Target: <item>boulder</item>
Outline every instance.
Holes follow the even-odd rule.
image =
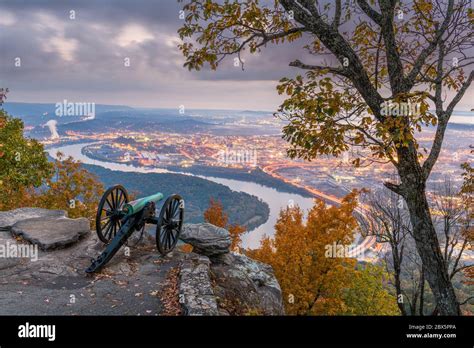
[[[187,260],[183,263],[180,274],[180,293],[183,297],[182,306],[186,315],[246,315],[250,314],[269,315],[283,315],[284,311],[281,289],[271,266],[252,259],[246,256],[229,252],[231,241],[229,232],[225,229],[206,223],[185,225],[180,239],[193,246],[193,252],[188,255]]]
[[[62,216],[44,216],[37,218],[30,218],[16,222],[11,228],[11,233],[16,236],[20,236],[25,240],[38,246],[41,250],[46,251],[54,250],[64,248],[76,242],[82,237],[90,233],[90,228],[88,219],[84,218],[72,219]]]
[[[231,239],[230,234],[226,229],[218,227],[208,223],[202,223],[198,224],[187,224],[184,226],[180,236],[181,240],[193,246],[193,249],[196,253],[210,257],[216,256],[222,254],[228,253],[231,245]]]
[[[9,230],[16,222],[33,218],[56,217],[67,217],[66,211],[62,210],[52,210],[40,208],[20,208],[13,210],[0,212],[0,230]]]
[[[225,263],[211,263],[211,275],[215,284],[214,291],[220,307],[234,315],[250,314],[263,315],[284,315],[284,310],[281,289],[271,266],[252,259],[244,255],[236,254],[232,253],[227,256]]]

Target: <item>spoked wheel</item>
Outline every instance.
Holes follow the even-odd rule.
[[[157,250],[164,256],[173,250],[178,241],[179,236],[182,230],[184,214],[184,201],[179,195],[175,194],[167,198],[161,209],[158,221],[156,233]]]
[[[125,188],[120,185],[116,185],[106,190],[99,203],[96,218],[96,229],[99,239],[106,244],[113,238],[122,226],[121,219],[123,217],[122,210],[123,205],[129,202],[128,194]]]

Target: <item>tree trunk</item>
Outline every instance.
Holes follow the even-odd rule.
[[[395,286],[397,297],[397,304],[399,308],[402,315],[405,316],[407,315],[404,303],[399,301],[400,295],[403,297],[401,283],[401,268],[399,256],[398,245],[395,243],[391,243],[392,255],[394,266],[394,272]]]
[[[420,277],[420,300],[419,315],[422,316],[424,315],[424,297],[425,287],[424,266],[422,265]]]
[[[399,172],[402,184],[401,184],[403,195],[407,204],[413,229],[413,233],[417,250],[423,263],[424,275],[430,286],[436,301],[440,315],[461,315],[460,308],[453,287],[446,270],[445,260],[442,255],[435,229],[433,225],[425,192],[425,180],[421,171],[410,163],[405,163],[399,167]]]

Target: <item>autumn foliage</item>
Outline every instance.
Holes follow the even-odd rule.
[[[80,217],[87,217],[92,223],[103,189],[102,185],[96,177],[83,168],[79,162],[70,157],[66,159],[60,152],[56,160],[49,162],[43,146],[36,140],[27,138],[23,134],[23,121],[9,116],[4,112],[0,110],[0,145],[0,210],[7,210],[22,207],[41,207],[49,209],[59,209],[67,211],[69,217],[73,218]]]
[[[44,184],[45,189],[40,190],[36,197],[36,206],[44,207],[50,209],[57,209],[66,210],[69,217],[73,218],[82,217],[88,217],[92,223],[96,213],[98,201],[99,201],[103,192],[103,187],[96,177],[81,166],[80,162],[75,160],[71,157],[65,158],[61,153],[57,153],[57,158],[53,163],[53,175],[45,179]]]
[[[208,209],[204,213],[204,220],[207,222],[219,227],[226,228],[229,232],[232,239],[231,250],[235,250],[241,246],[241,235],[247,230],[243,226],[236,224],[228,224],[228,215],[224,212],[223,208],[222,203],[211,198]]]
[[[327,248],[335,242],[339,245],[350,245],[354,240],[354,232],[358,226],[353,214],[357,204],[357,192],[354,191],[344,198],[341,206],[328,206],[322,201],[316,201],[312,209],[308,212],[307,221],[304,221],[304,212],[298,207],[289,207],[282,211],[276,224],[274,238],[264,238],[259,249],[246,251],[249,256],[271,265],[282,288],[287,314],[300,315],[333,315],[348,314],[371,315],[398,314],[395,297],[389,294],[383,285],[388,276],[380,266],[357,266],[357,259],[340,257],[327,257]]]

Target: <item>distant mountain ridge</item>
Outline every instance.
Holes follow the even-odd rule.
[[[51,119],[55,121],[59,135],[63,135],[68,131],[97,133],[98,132],[112,132],[117,130],[140,131],[144,130],[187,134],[192,133],[202,133],[213,132],[217,134],[232,134],[240,132],[244,135],[249,134],[250,130],[244,130],[243,126],[235,127],[234,125],[245,119],[250,120],[250,124],[260,118],[273,118],[270,112],[246,110],[240,111],[223,110],[187,109],[182,111],[178,108],[173,109],[165,108],[136,108],[124,105],[95,104],[95,118],[80,115],[57,117],[56,112],[56,103],[36,103],[6,102],[3,106],[4,110],[12,116],[21,118],[24,122],[30,136],[41,139],[51,137],[51,132],[47,124]],[[454,119],[447,127],[452,130],[469,131],[474,130],[474,124]],[[466,118],[473,115],[472,111],[455,111],[452,116],[460,116]],[[278,124],[275,124],[275,129],[280,129]],[[428,129],[435,128],[428,125]]]
[[[42,115],[47,112],[53,116],[55,116],[56,107],[56,103],[34,103],[12,102],[6,102],[3,106],[4,110],[11,115],[18,117],[31,116],[35,116]],[[134,108],[128,106],[122,105],[118,105],[96,104],[95,107],[96,113],[100,113],[109,111],[128,110],[134,110]],[[85,102],[83,101],[78,101],[68,100],[68,102]],[[64,101],[59,101],[60,104]]]

